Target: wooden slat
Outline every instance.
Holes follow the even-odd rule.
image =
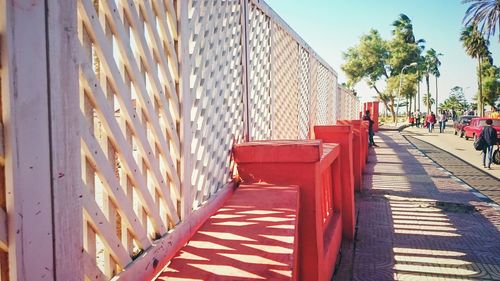
[[[177,3],[178,26],[179,34],[178,42],[179,48],[178,52],[179,60],[179,71],[180,75],[179,86],[179,94],[181,105],[181,118],[180,137],[182,141],[181,146],[181,195],[181,216],[183,219],[188,217],[192,211],[192,185],[191,181],[193,169],[191,155],[191,143],[193,135],[191,123],[191,116],[192,100],[190,90],[190,73],[192,64],[189,51],[189,31],[190,29],[188,17],[189,1],[181,1]]]
[[[47,21],[48,50],[49,60],[48,74],[49,84],[50,107],[51,158],[53,209],[54,248],[55,258],[55,280],[83,279],[83,269],[81,265],[83,242],[83,225],[82,206],[80,197],[82,188],[81,179],[81,165],[80,140],[78,134],[79,128],[79,101],[77,51],[77,14],[76,1],[63,1],[52,0],[46,1]]]
[[[84,252],[83,257],[83,269],[85,273],[85,274],[90,280],[97,281],[107,281],[110,279],[97,267],[95,259],[86,252]]]
[[[117,260],[123,268],[132,261],[130,256],[126,249],[118,238],[115,230],[111,226],[105,215],[97,204],[93,195],[89,194],[84,188],[82,192],[83,198],[84,214],[87,218],[92,227],[97,231],[106,247],[113,257],[117,259]]]
[[[2,108],[4,119],[8,116],[8,122],[4,122],[6,203],[9,213],[8,218],[9,262],[10,280],[54,280],[54,261],[53,252],[54,240],[52,223],[51,172],[49,118],[48,104],[49,102],[47,52],[45,23],[47,19],[46,10],[46,0],[29,3],[16,1],[1,1],[2,13],[2,44]]]

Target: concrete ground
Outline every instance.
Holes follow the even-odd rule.
[[[368,164],[364,175],[363,190],[357,195],[356,202],[358,213],[358,229],[355,241],[345,242],[342,248],[342,259],[333,280],[365,280],[369,281],[386,280],[500,280],[500,207],[493,203],[489,203],[472,188],[430,159],[407,140],[404,135],[396,131],[377,133],[375,140],[380,147],[370,150]],[[428,136],[416,130],[416,137],[421,137],[434,144],[442,143],[451,150],[463,149],[472,144],[452,135]]]

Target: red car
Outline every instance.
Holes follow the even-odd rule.
[[[471,119],[476,118],[479,116],[465,115],[460,117],[454,122],[453,126],[454,128],[454,134],[457,135],[459,134],[461,138],[464,137],[465,131],[464,133],[464,128],[470,124]]]
[[[482,129],[486,124],[486,120],[490,119],[492,118],[474,118],[470,121],[470,125],[464,127],[465,135],[465,139],[468,140],[469,138],[473,138],[475,140],[479,135]],[[493,122],[492,126],[496,129],[497,133],[497,135],[500,139],[500,118],[496,119],[492,119]]]

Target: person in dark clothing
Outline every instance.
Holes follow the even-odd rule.
[[[491,119],[487,119],[486,122],[486,126],[484,126],[481,132],[479,137],[483,139],[486,145],[484,147],[482,153],[483,151],[483,166],[486,168],[491,169],[493,150],[495,143],[500,149],[500,144],[498,144],[497,132],[495,128],[491,127],[493,122]]]
[[[374,122],[371,118],[370,115],[370,111],[368,110],[366,110],[363,119],[365,121],[369,121],[369,146],[377,146],[374,141],[374,133],[373,126]]]

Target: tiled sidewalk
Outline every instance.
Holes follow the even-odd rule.
[[[500,280],[500,210],[476,197],[469,187],[443,169],[439,167],[410,144],[397,132],[379,132],[375,141],[381,146],[371,151],[364,177],[364,190],[357,196],[358,220],[358,230],[356,243],[344,245],[343,257],[341,266],[334,280],[364,280],[368,281],[387,280]]]

